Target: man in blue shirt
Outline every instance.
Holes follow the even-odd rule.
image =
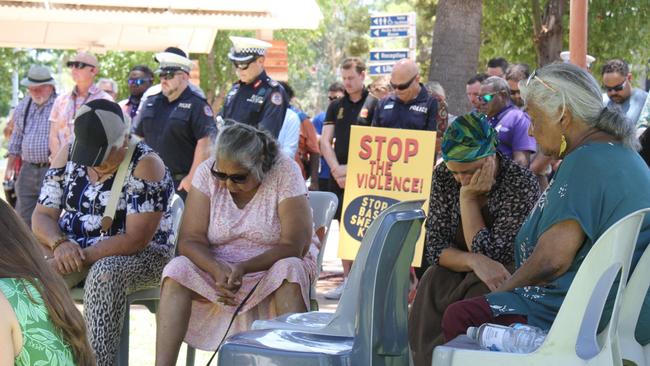
[[[632,88],[632,75],[626,62],[620,59],[614,59],[607,62],[602,68],[602,78],[603,86],[606,92],[603,98],[608,107],[613,107],[619,109],[632,123],[637,124],[648,93],[638,88]]]
[[[445,116],[439,116],[440,110],[437,99],[431,96],[428,91],[420,82],[419,68],[412,59],[402,59],[396,63],[391,74],[391,79],[390,83],[394,92],[381,100],[377,105],[371,126],[405,129],[436,131],[438,119]]]
[[[321,191],[329,191],[330,169],[325,159],[321,156],[320,160],[319,183],[319,187]],[[335,100],[342,98],[344,96],[345,90],[343,84],[339,82],[335,82],[329,86],[327,96],[330,103]],[[319,140],[322,133],[323,126],[325,119],[326,113],[324,110],[313,118],[312,122],[317,133]]]

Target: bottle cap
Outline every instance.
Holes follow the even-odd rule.
[[[477,334],[478,332],[476,327],[468,327],[468,328],[466,332],[467,336],[475,340],[477,339]]]

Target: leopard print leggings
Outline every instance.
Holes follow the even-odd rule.
[[[98,366],[110,366],[115,363],[118,350],[126,306],[127,295],[139,290],[159,285],[163,268],[172,256],[169,248],[149,245],[145,250],[137,254],[129,256],[114,256],[102,258],[91,266],[84,285],[84,311],[90,342],[95,352]]]

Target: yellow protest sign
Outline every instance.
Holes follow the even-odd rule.
[[[436,133],[431,131],[410,130],[372,127],[352,126],[350,139],[343,208],[339,234],[339,247],[338,254],[340,258],[353,260],[359,250],[360,242],[371,223],[381,212],[394,203],[406,200],[425,199],[424,210],[428,209],[428,200],[431,187],[431,179],[435,161],[435,151]],[[413,266],[420,266],[424,240],[424,229],[422,231],[415,250]]]

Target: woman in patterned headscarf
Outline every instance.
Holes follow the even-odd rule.
[[[438,165],[433,173],[428,215],[426,222],[425,266],[430,265],[421,279],[409,317],[409,337],[415,365],[430,365],[433,347],[442,343],[441,318],[446,307],[455,301],[488,293],[496,288],[509,277],[512,268],[514,237],[539,196],[539,187],[536,179],[530,171],[497,152],[498,135],[483,115],[472,113],[457,118],[448,128],[442,139],[442,155],[444,163]]]

